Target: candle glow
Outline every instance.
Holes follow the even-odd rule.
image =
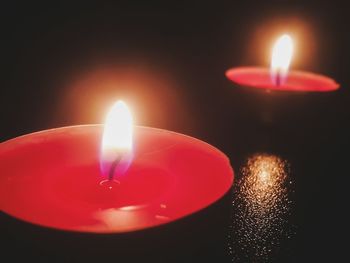
[[[293,44],[292,40],[290,36],[286,34],[284,34],[277,40],[274,46],[272,51],[271,68],[271,76],[273,83],[277,86],[278,86],[284,83],[286,79],[293,52]]]

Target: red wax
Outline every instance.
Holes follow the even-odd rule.
[[[134,127],[134,159],[128,170],[120,180],[120,184],[99,184],[104,179],[100,174],[99,160],[102,131],[102,125],[85,125],[59,128],[26,135],[4,142],[0,144],[0,210],[16,218],[39,225],[64,230],[100,233],[112,233],[132,231],[152,227],[176,220],[206,207],[224,195],[233,184],[233,172],[227,157],[213,146],[191,137],[164,130],[142,127]]]
[[[237,68],[233,68],[226,71],[226,77],[232,81],[240,85],[262,89],[272,90],[289,91],[307,91],[320,92],[333,91],[339,89],[339,84],[332,79],[328,77],[321,75],[308,72],[300,71],[290,71],[285,81],[282,85],[275,85],[272,80],[270,74],[270,70],[266,68],[254,67],[241,67]]]

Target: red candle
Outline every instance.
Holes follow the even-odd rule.
[[[273,50],[271,69],[256,67],[239,67],[230,69],[226,71],[226,77],[230,80],[240,85],[261,89],[287,91],[299,91],[320,92],[333,91],[339,89],[339,84],[331,78],[322,75],[301,71],[294,71],[288,72],[288,70],[293,50],[291,39],[288,35],[283,35],[277,42]]]
[[[0,210],[16,218],[39,225],[64,230],[99,233],[112,233],[125,232],[143,229],[174,221],[207,207],[225,194],[233,183],[233,172],[227,157],[213,146],[188,136],[169,131],[145,127],[135,127],[132,132],[132,147],[130,147],[130,135],[126,134],[130,123],[119,135],[126,137],[126,143],[115,140],[110,147],[103,144],[101,154],[101,138],[114,129],[96,125],[74,126],[43,131],[23,136],[1,143],[0,148]],[[120,147],[115,152],[111,151],[113,145]]]

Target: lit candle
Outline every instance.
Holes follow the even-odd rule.
[[[213,203],[224,195],[233,183],[233,172],[227,157],[213,146],[188,136],[169,131],[145,127],[133,127],[131,114],[126,104],[120,101],[116,103],[108,114],[105,126],[91,125],[66,127],[38,132],[13,139],[0,144],[0,208],[4,213],[33,224],[64,230],[99,233],[118,233],[144,229],[171,222],[194,213]]]
[[[113,106],[107,116],[105,125],[89,125],[65,127],[43,131],[18,137],[0,144],[0,227],[3,243],[3,258],[9,257],[14,262],[30,261],[51,262],[108,262],[114,260],[125,262],[180,262],[183,258],[196,257],[200,248],[207,246],[212,242],[219,243],[226,238],[226,215],[228,215],[230,198],[229,191],[233,182],[233,172],[228,159],[224,154],[209,144],[194,138],[170,131],[146,127],[133,126],[132,116],[126,104],[120,101]]]
[[[235,83],[244,86],[269,90],[292,91],[309,91],[320,92],[333,91],[339,89],[339,84],[329,77],[304,71],[298,71],[294,70],[289,72],[289,68],[293,53],[293,43],[291,37],[285,34],[278,39],[272,51],[271,68],[253,67],[239,67],[230,69],[226,71],[226,77]]]

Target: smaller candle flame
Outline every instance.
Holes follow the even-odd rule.
[[[133,134],[133,119],[131,113],[126,104],[122,101],[118,101],[113,105],[106,118],[102,140],[102,152],[100,160],[101,173],[110,180],[117,176],[125,173],[131,162],[132,156]]]
[[[277,40],[274,46],[272,51],[271,70],[271,77],[274,84],[278,86],[284,83],[286,79],[293,52],[293,43],[292,39],[289,35],[285,34],[284,34]]]

